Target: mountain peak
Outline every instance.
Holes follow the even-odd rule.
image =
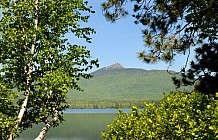
[[[125,69],[122,65],[118,63],[115,63],[109,66],[105,67],[106,70],[117,69]]]

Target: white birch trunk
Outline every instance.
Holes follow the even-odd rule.
[[[52,122],[48,121],[44,122],[46,123],[42,130],[39,134],[37,138],[33,139],[36,140],[44,140],[45,136],[48,131],[53,125],[55,123],[58,121],[58,111],[54,108],[53,107],[54,115]]]
[[[23,104],[22,102],[21,108],[19,112],[17,122],[14,128],[16,131],[21,123],[23,117],[26,110],[26,106],[27,106],[30,93],[31,82],[32,76],[33,67],[34,63],[33,61],[33,57],[35,50],[36,34],[34,34],[32,40],[33,38],[33,43],[31,47],[30,54],[30,65],[28,71],[27,70],[26,86],[25,94]],[[38,25],[38,0],[36,0],[35,3],[35,19],[34,21],[35,25],[35,29],[37,29]],[[14,140],[14,138],[13,134],[10,134],[10,136],[8,140]],[[26,67],[25,65],[24,67]],[[14,1],[15,3],[15,0]]]
[[[54,115],[53,113],[54,116],[52,121],[50,121],[46,119],[44,123],[45,123],[45,125],[42,129],[37,138],[33,139],[36,140],[44,140],[45,136],[48,131],[53,125],[54,124],[58,121],[58,112],[54,106],[53,109],[52,108]],[[53,92],[50,90],[49,93],[48,98],[47,96],[48,99],[51,98]],[[46,103],[49,104],[49,102]]]
[[[45,126],[45,128],[44,126],[42,130],[39,134],[38,137],[33,140],[44,140],[45,136],[47,132],[52,126],[51,122],[47,122]]]

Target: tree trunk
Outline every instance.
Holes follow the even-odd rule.
[[[45,136],[48,131],[58,120],[58,111],[54,108],[53,107],[54,115],[52,122],[47,120],[47,118],[45,122],[45,128],[44,126],[42,130],[39,134],[38,137],[33,140],[44,140]]]
[[[15,132],[16,131],[21,123],[23,117],[26,110],[26,108],[27,106],[30,93],[31,82],[32,78],[33,66],[34,66],[33,57],[35,50],[36,34],[34,34],[33,37],[33,43],[31,47],[30,54],[30,63],[29,61],[30,65],[29,68],[27,72],[26,84],[26,88],[25,93],[24,100],[21,106],[18,116],[17,122],[14,128]],[[36,0],[35,3],[35,18],[34,22],[35,24],[35,28],[37,31],[38,23],[38,0]],[[14,136],[11,132],[9,139],[7,140],[14,140]],[[25,65],[24,67],[26,67]]]
[[[42,130],[39,134],[38,137],[33,140],[44,140],[45,136],[47,132],[52,126],[51,122],[47,122],[47,125],[46,123],[45,128],[44,126]]]

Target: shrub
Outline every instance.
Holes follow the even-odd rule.
[[[152,140],[163,139],[185,139],[189,140],[198,139],[205,139],[212,140],[218,139],[218,103],[217,99],[199,93],[195,93],[187,94],[177,92],[173,92],[168,95],[165,95],[164,99],[156,106],[150,103],[145,103],[145,109],[141,110],[134,106],[130,112],[126,114],[121,111],[120,112],[115,120],[107,127],[108,131],[106,132],[102,132],[102,137],[107,140],[108,139],[122,140],[123,139],[131,140],[144,139]]]

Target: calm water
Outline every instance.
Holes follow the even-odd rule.
[[[106,130],[107,125],[112,122],[113,119],[115,119],[118,112],[117,109],[69,109],[64,112],[64,119],[65,117],[66,121],[58,127],[50,129],[46,136],[45,140],[102,140],[101,136],[101,132]],[[16,139],[17,140],[32,140],[37,137],[42,128],[42,125],[37,125],[32,128],[27,130],[23,132],[20,138]],[[124,112],[128,112],[129,109],[123,109]]]

